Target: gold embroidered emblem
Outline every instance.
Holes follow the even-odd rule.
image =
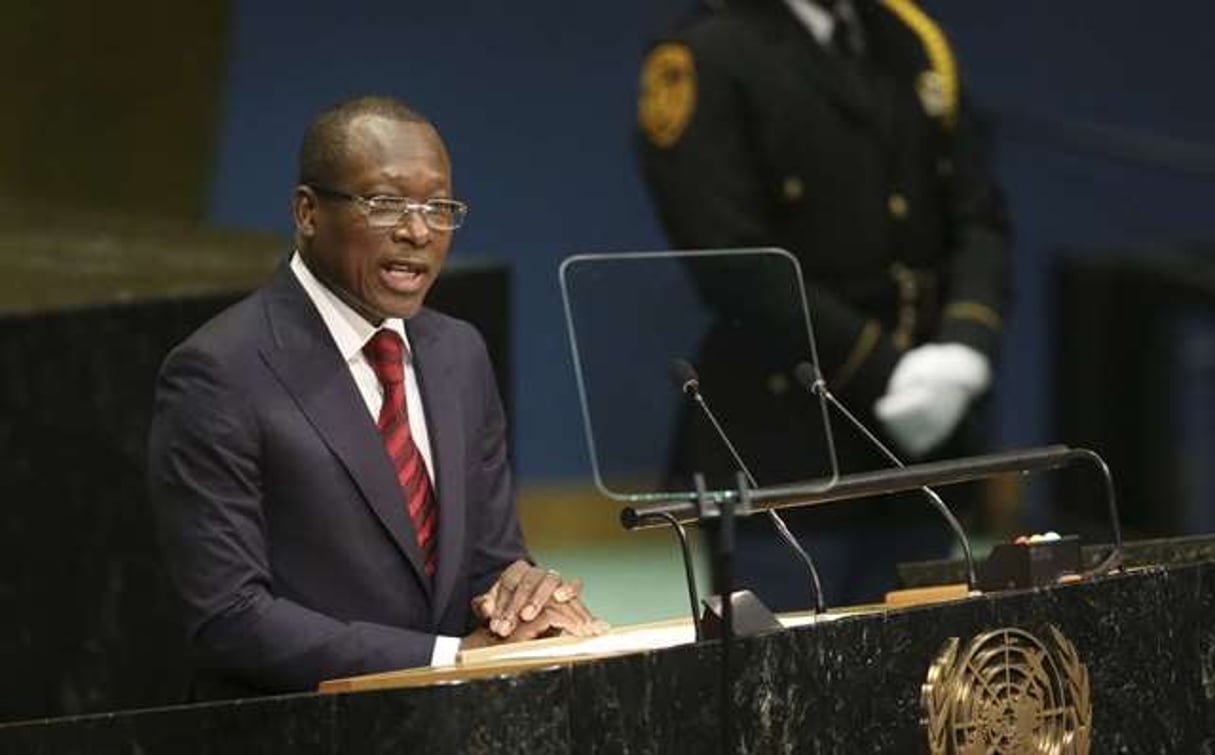
[[[1089,754],[1092,715],[1088,672],[1071,642],[1057,628],[1050,626],[1051,646],[1027,631],[1007,627],[975,636],[960,653],[958,638],[949,638],[929,669],[922,689],[921,700],[929,749],[933,755],[984,753],[999,755],[1028,752],[1047,752],[1065,755],[1085,755]]]
[[[657,46],[647,56],[642,67],[639,103],[639,125],[651,143],[662,148],[673,146],[682,135],[694,112],[696,101],[696,88],[695,69],[691,51],[683,44],[665,43]]]

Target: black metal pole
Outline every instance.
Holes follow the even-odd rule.
[[[705,638],[699,614],[700,601],[697,588],[693,561],[686,529],[675,517],[668,513],[661,513],[652,515],[669,525],[675,533],[680,546],[685,571],[685,575],[695,639],[698,643]]]
[[[722,603],[721,660],[721,695],[722,753],[732,753],[734,739],[731,660],[734,637],[734,621],[732,560],[734,547],[735,506],[733,501],[721,503],[716,578],[718,595]],[[737,479],[740,495],[745,496],[748,487],[745,479],[740,472]]]
[[[925,485],[948,485],[986,478],[1006,473],[1036,471],[1061,467],[1079,459],[1088,460],[1091,451],[1057,445],[1045,447],[911,465],[902,468],[873,471],[841,476],[833,484],[824,479],[803,484],[750,490],[750,507],[752,511],[818,505],[856,498],[920,488]],[[668,495],[664,500],[627,507],[621,510],[620,519],[626,530],[646,526],[640,521],[649,515],[667,512],[682,521],[693,521],[706,505],[698,494],[696,502],[689,500],[690,495]],[[737,500],[742,493],[734,491],[718,491],[707,499],[709,508],[726,500]]]

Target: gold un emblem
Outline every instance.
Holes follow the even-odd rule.
[[[928,671],[921,698],[929,750],[935,755],[1050,753],[1060,755],[1088,755],[1090,746],[1091,710],[1088,673],[1073,644],[1057,629],[1050,625],[1051,647],[1022,629],[1006,628],[989,631],[974,637],[960,653],[958,637],[949,638]]]

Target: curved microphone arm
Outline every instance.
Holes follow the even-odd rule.
[[[817,569],[811,557],[791,531],[780,515],[774,510],[768,509],[766,513],[784,542],[793,550],[809,574],[816,613],[823,613],[826,609],[821,582]],[[752,490],[760,488],[756,479],[699,391],[698,382],[694,376],[683,382],[682,390],[694,400],[704,415],[710,422],[717,436],[721,440]],[[676,369],[682,371],[682,365],[678,365]]]
[[[703,638],[703,632],[698,614],[700,603],[689,543],[686,530],[682,523],[672,514],[665,512],[661,512],[649,515],[649,518],[662,520],[673,529],[680,544],[684,566],[692,620],[696,640],[700,642]]]
[[[1110,572],[1120,566],[1122,562],[1122,537],[1119,516],[1116,504],[1116,494],[1111,472],[1103,458],[1093,450],[1085,448],[1070,449],[1069,457],[1073,458],[1088,461],[1095,465],[1102,475],[1108,507],[1113,538],[1113,545],[1111,551],[1104,559],[1091,569],[1084,571],[1082,577],[1097,576]]]
[[[893,464],[899,468],[906,468],[904,462],[848,409],[835,396],[828,388],[822,375],[809,362],[801,362],[794,369],[795,377],[803,387],[825,399],[838,411],[875,447]],[[976,592],[978,584],[974,559],[968,537],[964,529],[951,510],[934,490],[925,484],[919,488],[945,520],[962,546],[966,569],[967,587],[970,592]]]
[[[768,510],[769,518],[785,542],[796,552],[809,574],[813,589],[815,604],[815,612],[820,614],[826,611],[825,599],[819,575],[809,554],[790,530],[782,517],[778,515],[776,511]]]

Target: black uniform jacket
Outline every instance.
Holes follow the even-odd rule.
[[[822,369],[831,387],[864,414],[881,394],[902,350],[927,340],[958,341],[993,356],[1002,322],[1009,277],[1007,223],[977,130],[960,92],[956,64],[941,30],[908,0],[856,0],[866,43],[861,58],[846,56],[819,43],[780,0],[753,0],[701,12],[651,49],[643,66],[639,115],[641,165],[670,241],[679,248],[781,246],[796,255],[803,269]],[[709,282],[702,288],[720,309],[762,304],[763,291],[744,280]]]

